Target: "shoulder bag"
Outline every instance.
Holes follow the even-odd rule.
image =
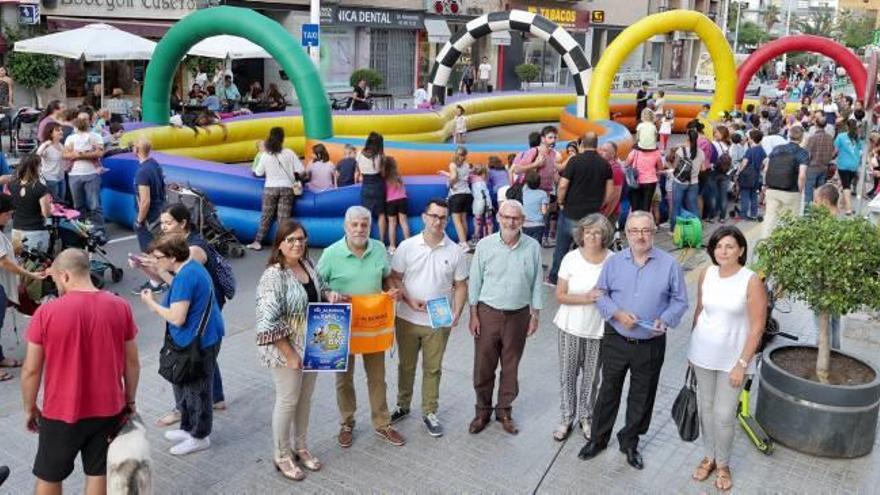
[[[686,373],[685,383],[675,400],[672,407],[672,416],[676,424],[681,439],[688,442],[695,441],[699,436],[699,419],[696,392],[696,380],[692,368],[689,366]]]
[[[304,189],[303,182],[297,177],[294,171],[293,177],[287,172],[277,154],[273,155],[278,163],[279,167],[284,174],[291,180],[293,194],[295,197],[299,197],[303,195]]]
[[[636,167],[636,162],[639,156],[639,151],[635,149],[634,156],[632,162],[627,164],[625,168],[625,176],[626,184],[629,188],[634,189],[639,189],[638,173],[638,169]]]
[[[204,351],[201,347],[202,336],[207,325],[214,302],[213,288],[212,287],[207,302],[207,306],[202,315],[196,335],[188,346],[182,347],[175,344],[166,323],[165,341],[160,352],[158,373],[173,385],[182,385],[206,377],[205,366],[206,357]]]
[[[676,157],[677,159],[676,164],[673,170],[673,177],[680,182],[687,184],[691,183],[691,177],[694,165],[691,159],[686,156],[685,152],[682,147],[681,154],[676,153]]]

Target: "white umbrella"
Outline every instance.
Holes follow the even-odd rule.
[[[75,29],[51,34],[16,42],[14,46],[14,51],[19,52],[44,54],[73,59],[78,59],[82,58],[87,61],[101,61],[102,105],[103,107],[104,79],[104,60],[149,60],[156,46],[155,42],[102,23],[96,23]]]
[[[259,58],[272,58],[271,55],[259,46],[244,38],[228,35],[219,35],[206,38],[194,45],[187,53],[189,55],[220,59],[229,59],[234,60],[238,59]]]

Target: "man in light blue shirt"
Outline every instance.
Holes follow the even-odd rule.
[[[515,200],[506,200],[500,205],[498,216],[500,232],[482,239],[478,244],[471,265],[469,281],[470,331],[475,340],[474,385],[476,396],[476,415],[469,427],[470,433],[479,433],[487,426],[493,410],[492,401],[498,363],[502,364],[497,404],[494,408],[496,418],[507,433],[515,435],[519,432],[511,416],[512,403],[518,393],[518,365],[525,347],[526,338],[538,329],[539,311],[543,308],[541,252],[539,242],[521,233],[525,217],[523,205]]]
[[[232,80],[232,76],[227,74],[224,77],[223,85],[218,89],[218,95],[222,104],[223,110],[232,111],[241,99],[241,95],[239,90]]]
[[[665,331],[678,325],[688,306],[687,290],[682,268],[672,256],[652,246],[656,229],[653,218],[648,212],[638,211],[630,214],[626,224],[626,232],[629,248],[611,257],[604,265],[597,284],[603,294],[596,304],[607,324],[600,352],[602,378],[591,426],[590,439],[580,452],[579,458],[586,460],[596,456],[607,446],[617,416],[623,386],[628,370],[630,374],[630,386],[627,401],[626,425],[617,434],[621,452],[626,454],[628,464],[637,469],[643,469],[642,457],[637,449],[639,436],[648,431],[665,351]]]

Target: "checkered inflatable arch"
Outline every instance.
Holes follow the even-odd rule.
[[[511,10],[485,14],[467,23],[465,28],[452,37],[438,53],[430,75],[429,94],[438,98],[441,103],[445,103],[446,88],[453,66],[464,51],[478,39],[493,32],[514,30],[535,35],[546,41],[560,54],[573,77],[577,96],[577,116],[586,117],[586,90],[590,84],[592,68],[581,48],[568,32],[543,16],[521,10]]]

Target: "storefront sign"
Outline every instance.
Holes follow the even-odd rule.
[[[323,6],[321,10],[321,23],[329,25],[350,25],[406,29],[421,29],[423,25],[423,13],[419,12],[381,9],[358,8],[339,6]]]
[[[20,4],[18,7],[18,23],[24,25],[38,25],[40,22],[40,6],[37,4]]]
[[[590,12],[585,10],[573,9],[568,7],[540,6],[529,5],[524,8],[529,12],[538,14],[566,29],[585,29],[589,26]]]
[[[43,15],[59,16],[109,18],[158,19],[179,19],[196,10],[198,4],[197,0],[57,0],[53,2],[44,2]]]

